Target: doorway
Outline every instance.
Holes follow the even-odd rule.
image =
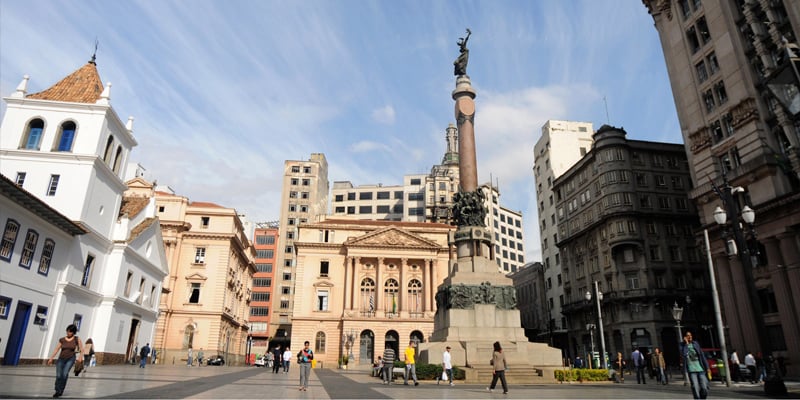
[[[28,323],[30,316],[32,305],[29,303],[18,301],[7,343],[4,355],[4,365],[17,365],[19,361]]]
[[[127,347],[127,351],[128,359],[131,363],[135,363],[136,359],[136,355],[134,350],[134,346],[138,348],[138,344],[136,341],[138,334],[139,325],[140,321],[135,318],[131,320],[131,328],[129,333],[129,337]]]
[[[370,330],[363,330],[360,335],[360,345],[359,364],[366,365],[370,365],[373,363],[374,347],[374,333]]]

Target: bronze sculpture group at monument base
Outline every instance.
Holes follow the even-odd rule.
[[[452,211],[457,229],[451,236],[450,243],[456,250],[456,259],[450,261],[448,276],[438,288],[436,296],[437,309],[434,318],[434,330],[428,343],[419,343],[419,363],[441,364],[443,351],[449,345],[452,363],[465,370],[467,383],[486,383],[492,378],[494,367],[489,364],[493,350],[492,344],[497,341],[502,345],[509,368],[506,374],[509,383],[542,383],[555,381],[553,370],[561,368],[561,350],[549,347],[543,343],[532,343],[525,337],[517,307],[516,293],[511,280],[498,270],[493,251],[494,247],[491,232],[485,228],[486,209],[483,205],[485,198],[477,183],[477,169],[474,134],[475,92],[466,73],[469,51],[466,46],[472,32],[467,28],[467,35],[458,42],[460,54],[455,62],[456,88],[451,95],[456,102],[455,111],[459,140],[459,159],[460,191],[455,195]]]

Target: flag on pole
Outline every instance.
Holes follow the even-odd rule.
[[[397,304],[396,303],[396,296],[392,296],[392,313],[396,313]]]
[[[374,311],[374,298],[371,294],[369,298],[369,311],[372,312]]]

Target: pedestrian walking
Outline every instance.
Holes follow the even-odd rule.
[[[272,368],[273,366],[274,357],[272,353],[267,349],[268,350],[266,355],[267,367],[268,368]]]
[[[707,373],[709,369],[706,358],[699,343],[693,340],[691,332],[687,331],[684,336],[684,340],[681,346],[681,355],[685,361],[684,364],[684,371],[688,374],[694,399],[705,399],[708,394],[708,380]]]
[[[283,352],[281,352],[280,347],[276,346],[272,353],[273,355],[274,362],[273,367],[273,373],[278,374],[281,368],[282,364],[282,358]]]
[[[157,357],[157,353],[155,348],[153,348],[152,351],[152,364],[156,364]]]
[[[453,374],[451,358],[451,352],[450,354],[451,347],[447,346],[442,356],[443,361],[442,365],[444,374],[441,378],[447,377],[450,386],[454,386],[453,378]],[[438,385],[438,380],[437,383]]]
[[[194,359],[193,356],[193,351],[192,347],[190,347],[188,348],[187,361],[187,366],[191,367],[193,364]]]
[[[618,351],[616,359],[614,363],[617,370],[616,377],[616,383],[624,383],[624,371],[626,362],[621,352]]]
[[[762,352],[757,352],[756,359],[756,364],[759,376],[758,377],[757,382],[761,383],[765,381],[766,375],[766,371],[765,364]]]
[[[198,368],[199,366],[200,368],[203,364],[204,358],[204,352],[202,346],[197,355]]]
[[[497,380],[500,379],[503,389],[503,394],[507,394],[508,392],[507,384],[505,376],[505,371],[507,367],[506,359],[501,346],[499,342],[494,342],[493,347],[493,354],[490,363],[493,367],[493,376],[490,387],[486,387],[488,391],[492,392],[496,386]]]
[[[390,347],[387,346],[384,351],[383,356],[384,367],[383,368],[383,377],[384,381],[383,383],[388,385],[392,383],[393,377],[393,372],[392,372],[396,356],[394,350]]]
[[[663,385],[667,385],[667,377],[665,373],[665,367],[666,367],[664,358],[662,353],[659,348],[655,348],[654,352],[653,361],[653,365],[655,370],[657,381]]]
[[[292,353],[289,347],[287,346],[284,352],[282,357],[283,359],[283,369],[285,374],[288,374],[290,365],[290,362],[292,358]]]
[[[730,356],[730,361],[731,377],[733,381],[738,383],[740,379],[740,361],[736,349],[733,349]]]
[[[313,351],[309,347],[309,341],[304,341],[304,347],[298,354],[297,363],[298,361],[298,367],[300,371],[300,391],[307,391],[308,385],[308,380],[310,373],[311,367],[311,363],[313,359]],[[287,353],[289,350],[287,346]],[[288,365],[287,368],[287,373],[288,371]]]
[[[130,356],[130,362],[132,365],[136,363],[136,358],[138,354],[139,350],[138,343],[137,341],[133,350],[133,351]]]
[[[746,367],[750,373],[750,382],[754,384],[757,383],[758,376],[757,373],[757,366],[755,358],[749,350],[746,354],[744,362]]]
[[[410,341],[408,346],[404,352],[405,362],[406,366],[404,372],[404,385],[408,385],[408,379],[410,375],[413,378],[414,386],[420,385],[417,379],[415,364],[415,345],[414,341]]]
[[[148,357],[150,353],[150,350],[149,343],[145,343],[147,344],[141,348],[140,353],[140,363],[139,368],[144,368],[147,363]]]
[[[88,338],[84,344],[83,353],[83,374],[85,375],[86,371],[92,363],[92,359],[95,353],[93,342],[92,338]]]
[[[56,363],[56,369],[55,392],[52,397],[57,398],[63,395],[70,370],[76,362],[76,354],[82,360],[82,344],[80,338],[74,335],[77,333],[77,325],[71,324],[66,327],[66,333],[65,337],[60,338],[54,351],[46,363],[52,366],[54,358],[58,355]]]
[[[632,359],[634,367],[636,371],[637,380],[637,384],[646,384],[646,377],[644,371],[646,366],[645,363],[645,359],[639,349],[635,349],[632,355]]]

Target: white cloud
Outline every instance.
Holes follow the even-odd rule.
[[[389,105],[373,110],[371,116],[372,114],[372,119],[379,123],[389,125],[395,123],[395,111],[393,107]]]
[[[359,153],[380,151],[390,152],[389,146],[384,143],[366,140],[354,143],[349,147],[350,151],[354,153]]]

